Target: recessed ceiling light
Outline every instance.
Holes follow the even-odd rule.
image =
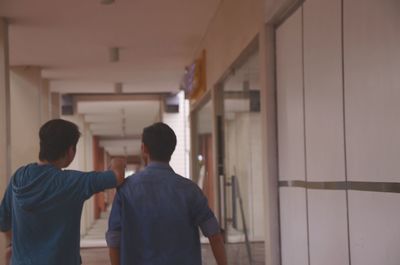
[[[101,4],[108,5],[114,3],[114,0],[101,0]]]

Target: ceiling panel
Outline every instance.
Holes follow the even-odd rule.
[[[43,76],[48,79],[60,81],[51,83],[52,90],[63,92],[83,92],[108,91],[113,88],[112,83],[119,82],[126,84],[126,91],[176,91],[185,66],[191,62],[205,33],[209,22],[218,8],[219,0],[134,0],[117,0],[112,5],[102,5],[100,0],[75,0],[65,1],[43,0],[1,0],[0,5],[0,17],[10,18],[10,60],[12,65],[29,65],[43,67]],[[120,47],[120,61],[113,63],[109,61],[109,47]],[[86,82],[83,87],[79,82]]]

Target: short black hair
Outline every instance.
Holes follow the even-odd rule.
[[[154,124],[143,129],[142,140],[143,144],[149,149],[150,159],[157,161],[164,162],[169,162],[174,151],[176,146],[177,140],[176,136],[174,132],[167,124],[160,122]]]
[[[45,123],[40,129],[39,134],[40,142],[40,146],[39,159],[42,161],[46,160],[47,161],[52,162],[64,157],[70,147],[76,148],[80,135],[79,129],[77,125],[71,122],[61,119],[54,119]]]

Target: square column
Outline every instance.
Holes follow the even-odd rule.
[[[10,173],[10,103],[10,96],[9,73],[9,65],[8,24],[6,20],[0,17],[0,196],[3,197],[4,191],[8,184]],[[2,234],[0,237],[0,264],[5,263],[4,251],[6,245],[5,238]]]

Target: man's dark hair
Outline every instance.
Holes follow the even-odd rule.
[[[40,146],[39,159],[43,161],[46,160],[52,162],[64,157],[70,147],[76,148],[79,139],[81,134],[80,134],[78,126],[71,122],[65,120],[59,119],[55,119],[47,122],[40,128],[39,134],[40,142]]]
[[[143,129],[142,141],[144,145],[148,148],[151,160],[163,162],[169,162],[174,151],[176,146],[177,140],[176,136],[173,130],[167,125],[161,122],[159,122]]]

